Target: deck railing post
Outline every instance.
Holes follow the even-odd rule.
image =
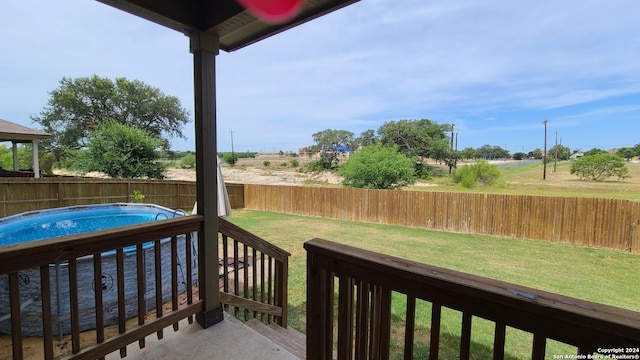
[[[326,317],[330,315],[325,313],[326,303],[330,300],[326,297],[328,284],[327,281],[326,271],[318,266],[314,261],[314,255],[312,251],[308,251],[307,258],[307,318],[306,329],[307,351],[307,360],[318,360],[331,359],[332,353],[326,349],[332,347],[331,336],[326,325],[327,324]]]

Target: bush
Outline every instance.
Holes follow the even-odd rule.
[[[339,168],[338,173],[344,177],[342,184],[349,187],[379,189],[395,189],[415,183],[415,175],[412,161],[403,154],[397,152],[397,146],[384,146],[380,144],[375,144],[363,148],[357,152]]]
[[[180,167],[184,169],[188,169],[195,168],[196,162],[196,158],[195,154],[188,154],[181,158],[180,163]]]
[[[496,165],[490,164],[484,160],[480,160],[474,164],[466,165],[455,170],[452,175],[453,181],[466,188],[470,188],[478,185],[487,186],[496,184],[501,177],[501,173],[499,169]]]
[[[238,156],[236,154],[228,153],[224,153],[222,159],[224,162],[230,165],[234,165],[237,161],[238,160]]]
[[[266,168],[267,167],[271,164],[270,161],[265,160],[264,162],[263,160],[263,164]]]
[[[585,180],[602,181],[616,175],[619,181],[628,178],[628,169],[624,161],[620,156],[610,154],[606,152],[597,152],[591,155],[586,155],[578,159],[572,163],[570,171],[571,174],[575,174],[581,180]]]
[[[165,166],[157,161],[160,156],[159,150],[164,145],[163,141],[150,135],[143,130],[133,127],[111,121],[100,124],[89,137],[86,150],[69,151],[69,163],[76,169],[84,172],[97,171],[102,172],[113,178],[140,178],[144,177],[160,179],[164,178]]]
[[[299,165],[299,161],[296,159],[292,159],[290,160],[291,166],[292,167],[298,167]]]

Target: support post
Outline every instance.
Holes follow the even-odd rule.
[[[198,233],[198,262],[199,294],[204,303],[204,310],[196,315],[196,319],[203,328],[209,327],[223,320],[223,309],[221,304],[218,283],[218,241],[217,176],[216,111],[215,58],[219,51],[219,40],[216,35],[202,32],[195,32],[190,35],[190,50],[194,58],[194,84],[195,106],[196,158],[197,206],[198,214],[204,216],[203,230]]]
[[[38,141],[39,140],[35,139],[32,142],[32,153],[33,167],[34,177],[36,178],[40,178],[39,159]]]
[[[19,166],[18,151],[17,142],[12,142],[13,158],[13,169],[14,171],[18,171],[19,170]]]

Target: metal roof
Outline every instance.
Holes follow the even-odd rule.
[[[178,31],[188,35],[194,31],[198,31],[216,34],[220,40],[220,49],[228,52],[236,50],[318,17],[353,3],[360,0],[306,0],[302,11],[293,19],[282,24],[270,24],[256,18],[234,0],[97,0],[106,4]]]
[[[30,142],[36,139],[43,139],[51,137],[53,135],[37,130],[33,129],[14,123],[1,119],[0,120],[0,141]]]

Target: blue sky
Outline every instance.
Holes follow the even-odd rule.
[[[555,141],[556,130],[563,144],[573,149],[615,148],[640,144],[640,3],[636,0],[484,1],[365,0],[236,52],[220,54],[217,58],[218,124],[218,150],[230,151],[232,130],[235,151],[291,151],[313,143],[311,134],[328,128],[353,131],[356,135],[367,129],[377,130],[385,121],[428,118],[439,123],[454,123],[458,133],[458,148],[497,145],[514,152],[543,148],[544,132],[542,121],[547,117],[549,142]],[[192,57],[188,50],[188,38],[179,33],[138,18],[95,1],[3,0],[0,9],[0,118],[38,128],[29,118],[41,111],[62,77],[102,76],[138,79],[180,99],[183,106],[193,114]],[[171,141],[175,150],[194,150],[193,122],[184,129],[188,139]]]

